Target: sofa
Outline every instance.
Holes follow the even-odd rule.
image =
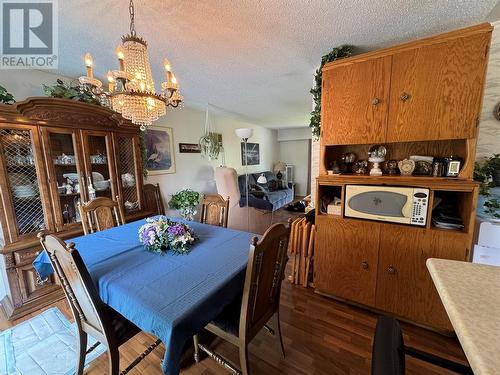
[[[272,171],[265,171],[263,172],[248,174],[249,198],[249,206],[252,207],[268,211],[273,212],[290,203],[294,200],[294,185],[284,186],[285,182],[277,179]],[[246,180],[246,175],[238,175],[238,181],[239,189],[241,194],[240,203],[240,207],[246,206],[245,184]],[[257,180],[262,173],[267,179],[267,184],[261,184],[257,183]]]

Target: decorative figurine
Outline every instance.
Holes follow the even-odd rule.
[[[427,161],[423,160],[419,160],[415,162],[415,169],[413,173],[415,175],[426,176],[430,176],[432,173],[432,164]]]
[[[330,170],[331,170],[333,174],[339,174],[340,172],[340,168],[336,160],[332,162]]]
[[[368,164],[367,160],[358,160],[354,165],[353,172],[356,174],[362,175],[367,173],[368,168]]]
[[[352,152],[347,152],[342,155],[343,168],[342,172],[345,173],[352,173],[352,167],[357,158],[356,154]]]
[[[373,163],[372,169],[370,171],[370,175],[377,176],[378,176],[382,175],[382,171],[380,168],[380,163],[384,162],[386,154],[387,154],[387,150],[384,146],[380,145],[375,145],[370,148],[368,154],[369,158],[368,159],[369,162]]]
[[[402,175],[408,176],[412,174],[415,168],[415,161],[409,159],[405,159],[398,162],[398,167]]]
[[[397,175],[398,173],[398,162],[395,160],[393,159],[386,162],[386,173],[389,175]]]

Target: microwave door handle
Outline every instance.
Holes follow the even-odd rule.
[[[409,199],[408,200],[404,206],[402,210],[403,217],[407,218],[411,218],[412,216],[412,201],[413,200]]]

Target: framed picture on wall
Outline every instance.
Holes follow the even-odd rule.
[[[246,150],[245,152],[245,144],[243,141],[241,144],[241,149],[242,165],[244,166],[246,165],[245,161],[246,159],[248,163],[247,165],[259,165],[260,163],[260,159],[259,144],[257,143],[247,143]]]
[[[183,143],[179,143],[179,152],[182,153],[201,153],[201,148],[199,144]]]
[[[144,138],[146,150],[146,158],[145,165],[149,175],[153,175],[175,173],[175,157],[173,137],[173,130],[169,127],[149,127],[147,131],[144,134]]]

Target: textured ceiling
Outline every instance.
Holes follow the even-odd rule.
[[[336,46],[346,43],[352,44],[365,51],[388,45],[479,23],[486,19],[498,1],[492,0],[291,0],[136,0],[136,32],[148,41],[151,63],[157,87],[163,78],[162,63],[164,56],[168,57],[180,82],[186,105],[203,108],[208,101],[219,109],[256,123],[275,128],[307,125],[311,104],[309,90],[312,83],[314,70],[323,55]],[[84,72],[82,57],[87,50],[94,55],[96,75],[103,77],[107,70],[118,68],[114,52],[122,34],[128,33],[128,0],[61,0],[59,18],[60,30],[59,73],[69,76],[78,76]]]

